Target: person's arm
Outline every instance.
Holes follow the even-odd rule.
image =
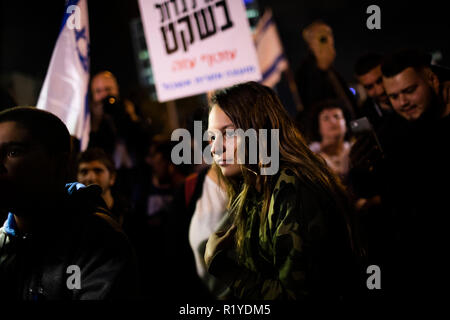
[[[125,235],[118,224],[111,218],[105,214],[97,213],[96,223],[88,226],[79,249],[83,249],[78,261],[81,268],[81,286],[80,290],[74,290],[73,295],[73,300],[113,300],[134,299],[138,297],[138,274],[136,257],[134,251]]]

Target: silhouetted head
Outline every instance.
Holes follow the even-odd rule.
[[[17,107],[0,112],[0,206],[13,212],[25,212],[31,209],[43,208],[55,199],[57,194],[63,194],[68,171],[68,161],[71,150],[71,137],[64,123],[56,116],[48,112],[31,107]]]

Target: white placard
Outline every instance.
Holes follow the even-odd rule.
[[[154,76],[158,100],[161,102],[194,95],[248,81],[259,81],[261,77],[257,56],[247,17],[243,0],[139,0],[141,15],[152,68]]]

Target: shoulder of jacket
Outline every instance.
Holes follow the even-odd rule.
[[[276,180],[275,184],[274,191],[281,189],[282,189],[288,185],[296,185],[298,182],[298,178],[292,170],[288,169],[282,169],[279,174],[279,175]]]
[[[94,216],[96,216],[103,220],[108,225],[115,231],[118,232],[123,233],[123,231],[120,225],[110,214],[106,209],[100,207],[94,212]]]
[[[95,247],[95,250],[105,251],[103,250],[113,250],[110,252],[115,252],[115,256],[127,256],[132,252],[130,241],[128,237],[123,230],[119,223],[110,216],[107,211],[99,210],[91,213],[84,223],[84,229],[80,235],[83,240],[83,243]]]

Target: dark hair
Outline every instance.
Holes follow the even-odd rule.
[[[375,53],[368,53],[358,58],[358,60],[357,60],[354,68],[354,72],[356,76],[360,76],[364,75],[379,65],[381,65],[383,61],[383,57],[381,54]]]
[[[332,109],[336,108],[341,109],[346,122],[347,131],[346,138],[347,140],[350,133],[350,128],[349,126],[352,119],[351,113],[346,106],[344,102],[340,99],[325,99],[327,100],[322,100],[312,106],[309,117],[309,126],[308,130],[307,139],[309,142],[316,141],[321,141],[322,139],[319,128],[319,116],[321,112],[328,109]]]
[[[150,156],[150,153],[156,154],[160,153],[165,161],[172,164],[171,155],[172,150],[176,144],[176,143],[177,142],[168,140],[164,137],[160,137],[152,139],[151,143],[149,146],[148,153]]]
[[[30,135],[39,143],[43,145],[50,155],[54,155],[67,154],[68,157],[72,149],[71,136],[65,124],[55,115],[49,112],[32,107],[14,107],[0,112],[0,123],[11,121],[17,123],[29,131]]]
[[[98,161],[105,165],[108,171],[112,174],[114,174],[116,170],[115,169],[114,163],[110,156],[102,149],[98,148],[90,148],[83,152],[78,155],[77,160],[77,166],[76,164],[77,169],[78,169],[81,163],[91,162],[94,161]]]
[[[280,169],[290,169],[299,180],[318,190],[323,190],[335,200],[347,224],[350,236],[352,234],[349,219],[349,204],[346,192],[337,176],[332,172],[323,159],[313,153],[306,144],[304,138],[272,89],[256,82],[246,82],[222,90],[216,91],[211,100],[211,110],[216,104],[230,119],[235,127],[245,131],[251,128],[256,130],[263,129],[279,129],[279,153]],[[229,211],[232,216],[237,227],[236,236],[237,249],[240,254],[243,252],[242,243],[245,236],[245,218],[244,206],[251,185],[255,185],[255,175],[259,170],[258,165],[244,164],[240,168],[249,170],[241,170],[243,177],[243,182],[236,188],[218,171],[219,177],[226,182],[229,196]],[[261,222],[266,220],[270,201],[274,176],[261,176],[263,200],[261,212]]]
[[[431,55],[417,50],[402,50],[390,55],[385,58],[381,68],[384,77],[392,77],[398,74],[407,68],[411,67],[418,71],[423,68],[430,67],[431,63]]]

